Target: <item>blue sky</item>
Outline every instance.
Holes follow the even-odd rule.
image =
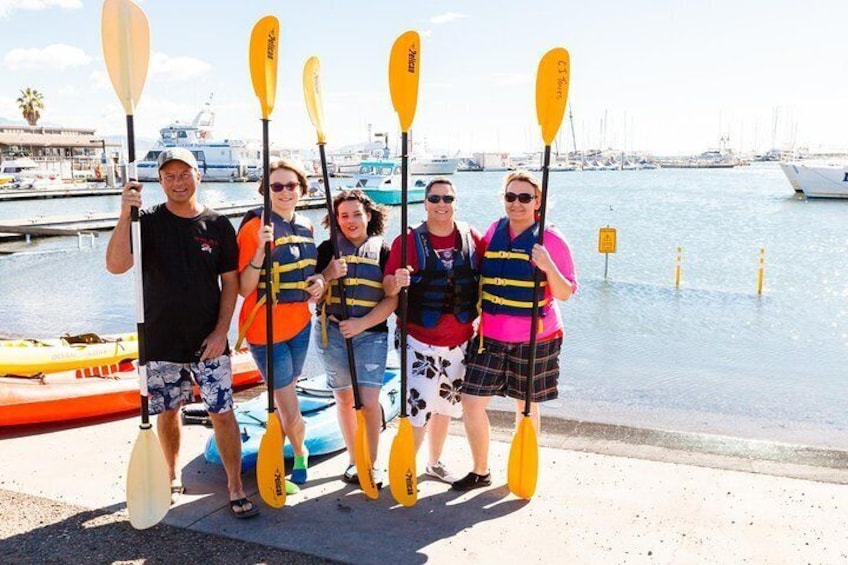
[[[534,109],[535,70],[541,55],[553,46],[567,47],[572,59],[570,99],[578,148],[605,146],[647,150],[662,154],[699,152],[718,145],[720,136],[729,136],[733,149],[759,150],[792,144],[830,150],[848,149],[848,1],[659,0],[650,2],[539,0],[505,5],[484,1],[388,1],[146,0],[140,3],[151,24],[151,68],[135,118],[138,137],[156,138],[158,129],[175,120],[189,121],[213,92],[218,137],[260,138],[259,106],[251,87],[247,60],[249,36],[253,23],[266,14],[275,14],[282,22],[278,92],[271,125],[271,139],[284,146],[306,147],[315,143],[303,100],[301,77],[304,60],[315,54],[321,59],[328,149],[366,140],[368,126],[396,135],[399,125],[391,107],[387,81],[388,56],[393,40],[411,28],[423,34],[419,101],[413,129],[415,140],[435,150],[532,150],[541,145]],[[106,77],[100,45],[100,2],[87,0],[0,0],[0,119],[21,120],[15,101],[22,87],[35,87],[45,95],[44,123],[96,127],[99,135],[123,133],[123,111]],[[566,120],[560,133],[563,150],[572,148],[571,129]]]

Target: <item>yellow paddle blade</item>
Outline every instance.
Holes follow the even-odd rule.
[[[251,33],[249,53],[250,71],[253,89],[260,102],[263,119],[268,119],[274,107],[276,93],[279,29],[279,22],[277,18],[269,15],[262,18],[255,25]]]
[[[561,125],[567,101],[570,78],[570,57],[568,51],[563,48],[554,48],[546,53],[542,58],[538,67],[536,83],[536,105],[537,117],[541,130],[545,145],[551,145]]]
[[[420,38],[418,33],[414,31],[408,31],[397,38],[392,47],[389,66],[389,83],[393,106],[399,117],[401,132],[408,132],[412,124],[416,110],[420,70]]]
[[[407,417],[400,418],[398,431],[392,443],[388,469],[391,493],[396,501],[403,506],[413,506],[417,501],[417,485],[416,452],[412,426]]]
[[[147,75],[150,51],[149,30],[148,20],[142,10],[132,0],[105,0],[102,9],[102,31],[101,35],[104,58],[110,79],[127,115],[134,115],[134,109],[140,98]]]
[[[530,499],[535,492],[538,474],[538,444],[535,430],[530,417],[525,416],[521,421],[514,437],[509,456],[508,469],[508,485],[510,492],[521,498]]]
[[[268,505],[274,508],[280,508],[285,505],[286,498],[285,485],[285,471],[283,455],[283,449],[284,439],[280,423],[275,413],[269,413],[267,428],[261,440],[257,458],[256,474],[258,487],[261,498]]]
[[[367,437],[364,415],[361,409],[356,410],[357,426],[354,444],[354,455],[360,487],[368,498],[377,499],[379,495],[374,479],[369,445]]]
[[[145,529],[154,526],[164,518],[170,507],[171,501],[170,482],[166,460],[157,437],[151,428],[140,430],[130,457],[126,484],[127,508],[131,525],[136,529]]]
[[[313,56],[306,61],[303,72],[303,86],[306,105],[310,119],[317,131],[318,144],[323,144],[325,140],[323,109],[320,81],[320,63],[318,58]]]

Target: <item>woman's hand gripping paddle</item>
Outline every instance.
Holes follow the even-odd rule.
[[[263,273],[265,288],[266,328],[266,365],[268,404],[267,426],[260,443],[257,459],[256,475],[259,492],[264,502],[274,508],[281,508],[286,502],[285,481],[285,469],[283,455],[284,436],[280,422],[275,413],[274,400],[273,349],[273,308],[274,300],[271,281],[271,245],[269,241],[265,245],[265,255]],[[269,117],[273,110],[276,92],[279,32],[279,22],[275,16],[265,16],[256,23],[250,36],[249,57],[250,71],[253,88],[261,106],[263,133],[263,156],[264,210],[263,214],[265,225],[271,225],[271,204],[269,184],[270,163],[269,150]]]
[[[537,117],[545,145],[538,243],[543,245],[551,145],[560,127],[567,101],[570,76],[570,54],[563,48],[555,48],[545,54],[539,64],[536,83],[536,105]],[[538,476],[538,441],[531,417],[531,394],[535,370],[537,331],[539,315],[538,292],[540,283],[539,270],[535,269],[530,341],[527,385],[523,417],[517,428],[510,450],[508,466],[508,485],[510,492],[521,498],[530,499],[535,492]]]
[[[131,233],[133,254],[139,360],[138,364],[141,398],[141,420],[140,429],[130,457],[127,475],[127,508],[131,525],[137,529],[149,528],[161,521],[168,512],[171,500],[169,471],[162,449],[149,421],[147,387],[143,291],[141,234],[138,209],[133,206]],[[104,58],[112,85],[125,111],[127,128],[128,153],[131,169],[130,178],[136,178],[133,115],[145,82],[150,54],[148,21],[142,10],[130,0],[105,0],[102,10],[102,42]]]
[[[337,241],[338,228],[333,205],[325,149],[325,138],[320,81],[320,61],[314,56],[307,60],[303,73],[303,86],[306,105],[311,120],[316,129],[325,191],[326,203],[333,253],[337,260],[340,256]],[[359,391],[352,338],[345,340],[352,385],[357,425],[354,443],[354,455],[360,487],[369,499],[377,499],[379,495],[374,479],[370,448],[367,437],[365,420]],[[349,316],[344,281],[339,278],[338,282],[343,320]]]
[[[402,133],[401,190],[402,199],[401,218],[401,265],[407,266],[408,204],[408,133],[413,121],[417,104],[420,69],[420,37],[416,31],[407,31],[393,43],[389,65],[389,82],[393,106],[398,115]],[[417,501],[417,485],[416,452],[413,431],[407,415],[407,288],[402,288],[399,298],[400,354],[401,376],[401,411],[398,432],[392,443],[388,468],[391,493],[398,503],[405,506],[413,506]]]

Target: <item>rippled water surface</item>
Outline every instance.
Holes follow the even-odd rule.
[[[776,164],[768,164],[725,170],[677,170],[552,173],[548,220],[558,225],[570,241],[579,271],[580,292],[563,306],[567,331],[562,360],[561,397],[545,407],[548,413],[564,417],[677,430],[709,432],[848,448],[848,246],[848,202],[797,200]],[[109,276],[102,267],[108,234],[101,234],[93,249],[78,249],[75,239],[40,240],[24,253],[0,258],[0,334],[47,338],[65,332],[123,332],[135,327],[131,276]],[[462,173],[453,177],[459,188],[459,217],[483,230],[503,212],[497,193],[502,173]],[[117,210],[118,197],[0,203],[0,219]],[[213,205],[258,197],[252,184],[206,184],[201,188],[204,200]],[[597,253],[598,228],[609,225],[618,229],[618,253],[609,257],[608,278],[604,280],[604,256]],[[761,297],[755,291],[760,248],[765,249],[765,291]],[[673,288],[676,248],[683,247],[682,288]],[[410,224],[423,218],[422,205],[410,206]],[[390,231],[394,236],[399,230],[399,209],[393,209]],[[159,187],[147,186],[150,202],[161,199]],[[312,357],[307,370],[321,370]],[[317,223],[319,212],[308,212]]]

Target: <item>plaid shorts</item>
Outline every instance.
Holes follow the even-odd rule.
[[[525,398],[530,347],[529,342],[519,343],[508,343],[485,337],[483,353],[478,353],[479,335],[469,349],[465,378],[461,393],[476,396],[505,396],[520,400]],[[531,401],[536,403],[552,400],[558,397],[559,358],[563,336],[557,337],[536,343],[535,370],[531,395]]]

